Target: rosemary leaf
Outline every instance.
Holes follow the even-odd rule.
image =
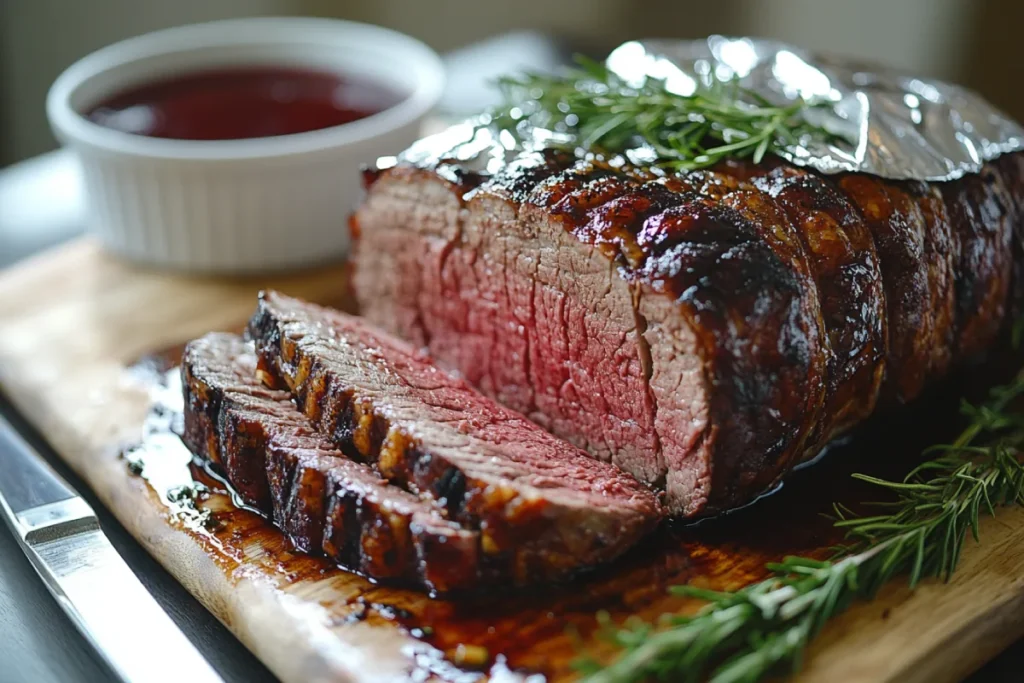
[[[828,143],[841,138],[821,127],[810,123],[802,116],[809,107],[832,107],[830,102],[809,103],[801,99],[784,106],[775,105],[757,93],[744,88],[736,80],[699,86],[693,93],[684,95],[668,89],[664,80],[649,78],[640,86],[625,82],[598,62],[577,57],[578,67],[557,75],[527,73],[500,79],[498,83],[505,103],[491,113],[491,122],[510,131],[523,121],[574,135],[580,148],[617,154],[642,145],[651,148],[658,157],[654,165],[679,172],[711,166],[726,157],[751,158],[757,163],[768,153],[798,144],[804,137]]]
[[[846,532],[847,542],[831,562],[792,556],[766,566],[770,578],[734,591],[715,591],[689,586],[673,586],[672,593],[707,602],[696,614],[665,619],[671,626],[660,629],[633,621],[629,633],[640,637],[614,638],[621,648],[615,660],[602,666],[591,661],[584,680],[590,683],[630,683],[647,680],[682,681],[710,680],[714,683],[753,683],[771,675],[798,669],[807,646],[830,619],[844,611],[854,600],[869,599],[889,580],[904,574],[912,588],[929,576],[948,580],[956,569],[968,534],[979,541],[981,515],[994,515],[1001,506],[1024,505],[1024,468],[1019,447],[1024,441],[1024,423],[1009,411],[1011,401],[1024,393],[1024,371],[1010,384],[993,389],[986,404],[962,410],[971,422],[952,444],[936,446],[927,451],[934,458],[919,465],[902,481],[892,482],[862,475],[856,478],[897,495],[885,515],[859,516],[841,505],[834,505],[835,524]]]

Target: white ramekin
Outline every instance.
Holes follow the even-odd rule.
[[[348,246],[347,217],[361,194],[360,166],[380,156],[398,153],[417,138],[423,119],[440,98],[444,83],[443,64],[432,50],[410,37],[378,27],[339,20],[296,18],[258,18],[214,22],[170,29],[126,40],[99,50],[71,66],[55,81],[47,97],[47,113],[57,137],[76,152],[82,166],[91,229],[108,249],[136,262],[199,272],[247,272],[292,268],[343,256]],[[144,137],[101,127],[82,116],[93,106],[122,90],[173,74],[233,65],[292,66],[326,69],[376,81],[407,96],[396,106],[351,123],[307,133],[246,140],[190,141]]]

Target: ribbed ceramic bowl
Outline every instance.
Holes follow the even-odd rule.
[[[439,56],[417,40],[386,29],[347,21],[297,18],[255,18],[185,26],[136,37],[104,48],[75,63],[56,80],[47,97],[47,113],[57,137],[77,153],[83,170],[91,229],[108,249],[136,262],[199,272],[245,272],[288,269],[341,257],[348,247],[347,217],[360,195],[359,165],[402,149],[417,138],[423,119],[440,98],[445,79]],[[147,137],[104,128],[83,115],[106,98],[133,87],[176,74],[234,66],[283,66],[335,71],[378,83],[403,95],[398,105],[351,123],[299,134],[243,140],[193,141]]]

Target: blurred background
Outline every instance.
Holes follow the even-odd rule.
[[[1019,119],[1024,118],[1024,94],[1016,85],[1024,74],[1024,61],[1016,54],[1017,30],[1024,21],[1024,4],[1013,0],[772,0],[721,0],[697,2],[682,0],[524,0],[498,2],[491,0],[177,0],[171,3],[130,0],[0,0],[0,167],[26,159],[57,147],[44,116],[44,97],[52,80],[73,61],[104,45],[140,33],[184,23],[254,15],[309,15],[345,18],[384,25],[417,37],[444,54],[500,36],[505,39],[484,43],[484,48],[449,55],[452,66],[459,68],[443,106],[453,114],[480,107],[480,87],[491,72],[543,64],[580,50],[600,57],[618,43],[637,37],[698,37],[713,33],[756,35],[787,40],[809,48],[864,58],[963,83],[976,89]]]
[[[303,15],[352,19],[386,26],[419,38],[443,55],[450,83],[438,111],[441,121],[478,112],[492,102],[495,92],[487,85],[496,75],[523,68],[553,69],[579,51],[599,59],[625,40],[646,37],[698,38],[714,33],[771,37],[817,50],[885,64],[971,86],[1019,120],[1024,120],[1024,92],[1016,85],[1024,80],[1024,62],[1017,53],[1018,27],[1024,23],[1024,3],[1009,0],[518,0],[207,0],[0,0],[0,268],[82,232],[84,201],[78,169],[69,154],[51,151],[58,147],[46,121],[44,102],[49,85],[71,63],[100,47],[131,36],[171,26],[226,18],[265,15]]]
[[[1024,23],[1024,3],[1010,0],[515,0],[209,0],[0,0],[0,268],[80,233],[84,227],[84,198],[77,164],[68,153],[59,152],[45,116],[45,97],[50,84],[71,63],[100,47],[131,36],[171,26],[227,18],[265,15],[303,15],[352,19],[386,26],[419,38],[443,55],[450,83],[438,110],[440,123],[480,111],[493,101],[494,91],[487,85],[496,75],[523,68],[553,69],[579,51],[599,60],[625,40],[647,37],[699,38],[714,33],[768,37],[961,83],[977,90],[1019,120],[1024,120],[1024,92],[1016,85],[1024,80],[1024,62],[1017,53],[1018,27]]]

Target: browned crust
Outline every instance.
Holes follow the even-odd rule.
[[[801,169],[780,165],[756,177],[755,184],[780,204],[799,235],[814,274],[829,350],[826,371],[826,403],[809,450],[815,451],[832,437],[863,419],[873,411],[882,381],[887,340],[887,322],[879,261],[871,233],[859,211],[837,187],[825,178]]]
[[[994,165],[986,165],[979,174],[973,174],[941,186],[949,218],[958,242],[958,260],[955,267],[955,320],[954,359],[966,360],[986,350],[992,343],[1003,324],[1013,265],[1012,245],[1014,233],[1013,223],[1017,218],[1010,196],[999,172]]]
[[[644,296],[669,297],[697,336],[711,392],[711,417],[701,448],[709,449],[713,486],[702,512],[727,508],[750,500],[802,459],[813,456],[830,437],[859,423],[874,411],[877,398],[890,405],[910,401],[951,367],[987,349],[1005,323],[1007,300],[1024,301],[1024,232],[1019,217],[1024,207],[1024,154],[1011,154],[958,181],[942,184],[888,181],[858,173],[827,177],[774,160],[763,164],[723,164],[719,172],[669,176],[598,157],[577,161],[559,152],[534,152],[512,161],[493,176],[474,176],[469,185],[545,211],[584,244],[595,245]],[[420,161],[419,172],[431,169],[430,161]],[[800,238],[796,250],[787,235]]]
[[[480,566],[480,534],[435,517],[405,491],[381,492],[388,487],[365,467],[348,461],[309,428],[278,429],[258,405],[300,417],[286,392],[262,388],[255,379],[242,391],[225,384],[209,367],[209,346],[226,353],[249,354],[238,337],[213,334],[190,343],[186,348],[181,368],[185,398],[184,440],[194,453],[217,466],[247,503],[265,511],[301,552],[325,554],[340,565],[376,579],[396,580],[440,593],[472,590],[489,581],[504,581],[504,572]]]
[[[727,455],[711,462],[711,499],[685,502],[689,508],[712,510],[729,508],[771,485],[797,458],[822,405],[824,386],[821,321],[813,282],[798,236],[766,205],[756,206],[757,197],[768,199],[751,185],[739,185],[723,174],[698,174],[688,178],[658,178],[637,169],[618,170],[599,160],[578,162],[566,168],[561,160],[544,164],[543,180],[527,193],[515,169],[502,172],[481,187],[546,210],[581,241],[595,246],[621,267],[621,272],[649,296],[671,296],[697,332],[709,382],[731,389],[712,393],[714,423],[708,426],[701,443]],[[742,328],[733,324],[739,319],[748,321]]]
[[[1006,317],[1011,322],[1020,318],[1024,311],[1024,152],[1001,156],[995,163],[1010,196],[1014,213],[1012,224],[1012,259],[1013,263],[1009,301],[1009,306]]]
[[[652,503],[649,513],[631,509],[615,513],[556,505],[540,491],[527,494],[513,481],[484,481],[466,473],[446,458],[425,448],[417,437],[389,419],[386,400],[363,394],[358,381],[341,375],[318,355],[315,345],[324,339],[313,339],[309,329],[289,332],[288,322],[268,299],[285,299],[276,293],[263,293],[248,330],[255,340],[261,368],[288,385],[301,412],[348,457],[371,464],[387,480],[441,505],[449,518],[480,532],[480,563],[485,574],[505,577],[516,585],[558,578],[592,565],[608,561],[624,552],[658,523],[658,507],[650,493],[637,487]],[[320,309],[324,314],[323,325],[331,328],[330,312]],[[441,557],[447,551],[441,545],[432,548]],[[333,334],[345,335],[335,326]]]

